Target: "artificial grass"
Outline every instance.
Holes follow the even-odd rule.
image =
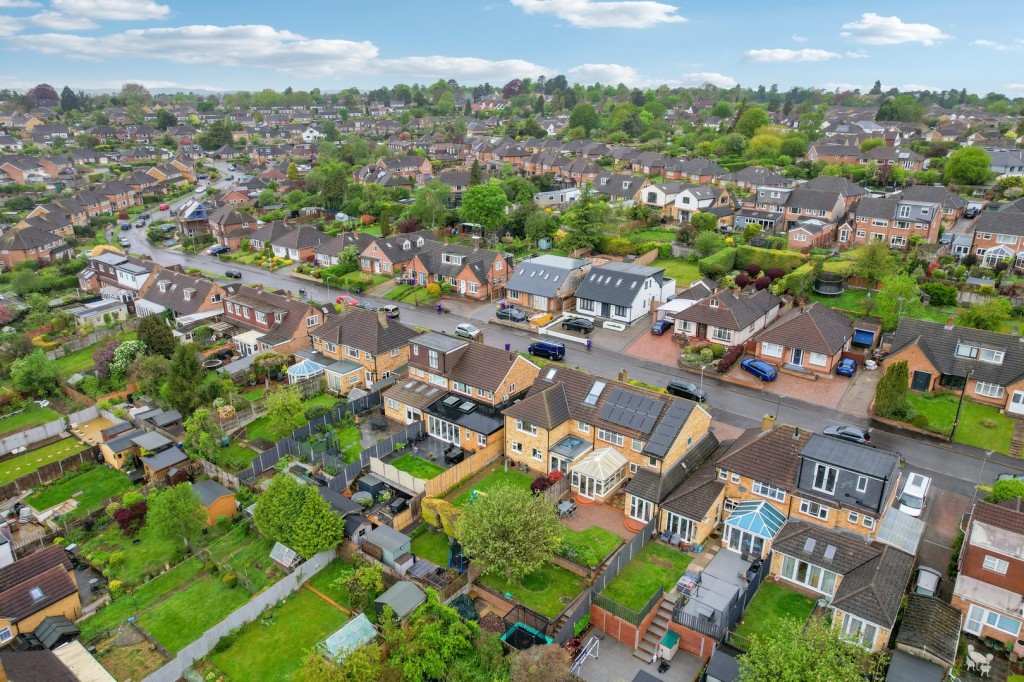
[[[600,594],[634,611],[638,611],[644,607],[659,588],[670,589],[684,573],[692,558],[679,550],[656,542],[650,542],[635,556],[605,588]]]
[[[345,614],[309,590],[300,588],[295,594],[255,621],[244,626],[226,650],[213,654],[211,661],[230,680],[241,682],[253,679],[253,671],[259,671],[259,679],[268,682],[287,682],[302,665],[305,652],[340,628],[349,619]]]
[[[30,403],[27,407],[16,414],[0,418],[0,436],[3,436],[45,424],[63,417],[63,415],[50,407],[40,407],[34,403]]]
[[[87,449],[87,446],[75,438],[66,438],[49,445],[25,453],[4,461],[0,463],[0,484],[4,484],[33,472],[45,465],[72,455]]]
[[[474,484],[456,497],[453,502],[455,507],[463,508],[467,506],[472,498],[472,491],[475,490],[479,493],[486,494],[487,490],[505,484],[528,490],[534,479],[532,475],[511,468],[507,471],[499,468]]]
[[[408,453],[389,463],[394,467],[400,471],[407,473],[418,479],[425,480],[429,480],[444,472],[444,468],[430,462],[410,453]]]
[[[965,397],[960,420],[954,440],[961,443],[987,450],[991,449],[1003,453],[1008,453],[1013,432],[1014,424],[1013,419],[1000,413],[996,407],[972,401],[969,397]],[[942,395],[910,392],[908,396],[908,402],[916,414],[925,415],[929,421],[928,430],[947,435],[951,432],[959,401],[959,393]]]
[[[571,542],[574,546],[586,547],[592,550],[597,561],[600,562],[622,543],[622,539],[617,535],[597,526],[593,526],[583,531],[576,531],[568,529],[563,530],[563,541]]]
[[[665,268],[665,277],[675,278],[677,287],[682,287],[687,286],[701,277],[697,263],[692,263],[684,259],[674,258],[659,258],[650,263],[650,267]]]
[[[784,619],[792,619],[801,623],[806,622],[815,605],[815,600],[785,587],[777,583],[765,581],[759,588],[735,632],[737,636],[745,638],[742,642],[750,642],[752,638],[761,638],[769,635],[781,625]]]
[[[425,526],[421,526],[411,539],[411,550],[413,554],[432,562],[442,567],[448,567],[449,545],[449,538],[445,533],[438,531],[428,531]]]
[[[51,485],[41,488],[25,500],[26,504],[40,512],[74,497],[78,503],[80,509],[91,509],[107,499],[132,487],[131,481],[124,473],[105,466],[96,466],[75,475],[59,479]]]
[[[583,577],[554,564],[545,564],[541,569],[524,577],[520,583],[508,582],[500,572],[483,576],[479,579],[482,584],[502,594],[511,594],[513,600],[551,619],[556,618],[583,588]]]

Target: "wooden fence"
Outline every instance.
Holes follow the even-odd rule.
[[[88,464],[96,461],[99,451],[98,446],[93,446],[87,449],[62,459],[45,464],[35,471],[20,477],[0,487],[0,499],[6,499],[14,497],[31,488],[43,485],[62,476],[68,472],[77,470]]]
[[[48,359],[54,360],[76,351],[82,349],[109,338],[113,338],[117,333],[128,330],[134,330],[138,325],[141,318],[132,318],[105,329],[99,330],[85,336],[73,338],[61,344],[61,346],[45,353]]]
[[[442,497],[465,479],[477,473],[497,457],[497,455],[488,455],[483,450],[469,457],[426,482],[425,492],[428,497]]]

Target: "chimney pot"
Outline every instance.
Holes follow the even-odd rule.
[[[762,417],[761,430],[763,432],[771,430],[775,423],[776,417],[770,414],[766,414]]]
[[[954,325],[954,321],[952,316],[948,316],[947,319],[944,329],[949,330],[953,329]]]

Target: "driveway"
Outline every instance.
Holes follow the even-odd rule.
[[[819,375],[818,379],[813,381],[780,372],[775,382],[762,382],[741,367],[738,361],[727,374],[728,377],[744,384],[748,384],[752,387],[762,387],[765,393],[787,398],[794,398],[830,409],[837,409],[846,392],[850,387],[850,379],[836,375]]]
[[[925,513],[925,531],[918,553],[919,564],[937,570],[945,576],[940,588],[940,595],[948,601],[951,597],[954,584],[945,573],[952,555],[951,545],[959,530],[959,525],[964,514],[970,512],[972,500],[965,496],[932,487],[933,492]],[[901,513],[894,509],[890,509],[888,513]],[[904,478],[908,475],[905,469]]]
[[[624,351],[627,355],[654,361],[663,364],[676,367],[681,348],[673,342],[671,334],[667,333],[660,336],[653,335],[648,332],[637,337]]]
[[[867,416],[869,408],[874,396],[876,386],[882,374],[882,370],[868,371],[860,367],[851,381],[849,379],[851,385],[840,401],[837,409],[844,413],[861,417]]]

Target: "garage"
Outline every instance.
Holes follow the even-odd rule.
[[[918,370],[914,370],[911,382],[911,389],[915,391],[926,392],[930,389],[932,374],[929,372]]]

